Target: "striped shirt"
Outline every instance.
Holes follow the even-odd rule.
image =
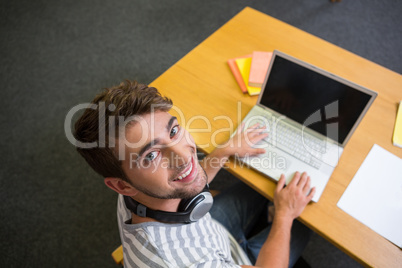
[[[128,224],[131,220],[131,212],[125,207],[123,199],[119,194],[118,203],[118,219],[120,235],[123,246],[124,258],[124,263],[125,267],[172,267],[176,268],[181,267],[239,267],[239,265],[246,264],[250,265],[250,262],[244,252],[233,238],[222,225],[212,219],[209,213],[196,222],[189,224],[168,224],[157,222],[151,222],[136,224]]]

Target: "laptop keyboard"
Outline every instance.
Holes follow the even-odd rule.
[[[320,169],[322,162],[322,156],[325,152],[325,141],[322,140],[304,132],[283,121],[284,120],[280,120],[276,122],[276,129],[271,125],[267,127],[267,131],[269,135],[264,141],[287,153],[304,162],[315,168]],[[263,125],[262,120],[258,120],[261,126]],[[271,122],[271,120],[267,120],[267,122]],[[252,125],[256,122],[254,122],[249,125]]]

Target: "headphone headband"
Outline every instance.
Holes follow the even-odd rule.
[[[194,222],[198,220],[204,216],[210,209],[212,207],[213,201],[212,195],[210,194],[208,185],[206,185],[202,192],[194,197],[190,199],[183,199],[180,203],[178,212],[170,212],[157,210],[153,210],[138,202],[128,196],[124,196],[124,200],[127,208],[137,215],[141,217],[149,217],[157,220],[162,222],[177,223],[189,223]]]

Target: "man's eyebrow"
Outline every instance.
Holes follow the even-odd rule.
[[[177,119],[177,117],[173,116],[172,116],[169,121],[166,127],[167,132],[170,132],[171,128],[173,124]]]
[[[160,143],[160,139],[156,138],[148,143],[142,148],[141,149],[138,155],[138,157],[141,157],[144,153],[146,151],[153,146],[158,145]],[[169,121],[167,125],[166,124],[166,129],[169,134],[171,128],[173,124],[177,119],[177,117],[173,116],[172,116]]]
[[[157,137],[157,139],[155,139],[146,144],[143,148],[142,147],[139,153],[138,158],[140,158],[144,153],[146,151],[151,147],[155,145],[159,144],[160,141]]]

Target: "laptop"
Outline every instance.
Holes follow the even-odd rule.
[[[288,184],[291,180],[296,171],[302,172],[306,171],[311,179],[311,187],[317,188],[313,201],[318,202],[332,173],[337,165],[345,146],[376,97],[377,93],[279,51],[274,51],[266,77],[256,105],[252,108],[243,121],[246,128],[258,123],[258,127],[265,126],[268,137],[253,146],[266,149],[266,153],[257,156],[238,158],[242,162],[277,181],[283,173]]]

